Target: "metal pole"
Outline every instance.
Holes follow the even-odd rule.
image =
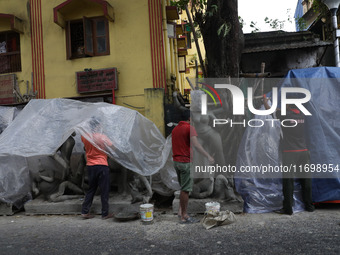
[[[338,9],[334,8],[330,10],[332,15],[332,20],[334,31],[334,47],[335,61],[335,65],[336,67],[340,67],[340,63],[339,46],[339,40],[337,36],[336,32],[338,28],[337,23],[337,18],[336,14],[337,10]]]

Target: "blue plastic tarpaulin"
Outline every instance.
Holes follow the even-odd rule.
[[[340,68],[334,67],[317,67],[319,68],[298,69],[289,71],[285,78],[276,86],[281,87],[297,87],[304,88],[310,91],[311,95],[311,100],[304,105],[312,115],[306,118],[306,137],[311,156],[310,165],[315,170],[313,174],[313,201],[318,202],[340,200],[340,107]],[[240,193],[245,201],[245,212],[266,212],[275,210],[282,205],[281,181],[267,178],[263,179],[253,176],[237,174],[235,182],[237,191]],[[276,164],[280,162],[279,155],[276,151],[278,147],[280,133],[277,129],[280,129],[279,124],[276,130],[272,130],[265,125],[261,131],[248,127],[239,148],[237,164],[238,167],[246,164],[253,165],[265,163]],[[327,175],[316,171],[317,166],[321,168],[326,165],[327,171]],[[296,205],[300,203],[299,199],[296,199]],[[265,133],[267,137],[261,137]],[[278,106],[280,106],[280,96]]]
[[[313,201],[318,202],[340,200],[340,109],[340,68],[334,67],[322,67],[318,68],[314,68],[290,70],[282,86],[286,87],[293,86],[305,88],[311,92],[311,100],[306,106],[313,116],[306,118],[307,138],[308,145],[311,157],[310,165],[325,164],[328,166],[328,170],[333,172],[329,173],[335,178],[320,178],[316,175],[313,179]],[[332,164],[333,170],[330,168]]]

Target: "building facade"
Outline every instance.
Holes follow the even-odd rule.
[[[171,100],[173,90],[185,91],[183,83],[186,68],[179,57],[186,55],[188,42],[178,8],[171,6],[169,0],[95,0],[2,0],[0,6],[0,105],[13,105],[26,102],[32,99],[70,98],[86,101],[101,101],[117,104],[137,110],[153,121],[164,134],[164,103]]]

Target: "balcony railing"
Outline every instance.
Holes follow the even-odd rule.
[[[8,73],[17,72],[21,71],[21,56],[19,51],[16,52],[0,53],[0,74]]]

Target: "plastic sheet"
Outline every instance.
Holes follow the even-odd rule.
[[[0,106],[0,135],[3,132],[12,121],[14,119],[14,115],[15,109],[14,107],[6,107]]]
[[[174,168],[170,162],[171,143],[167,142],[158,129],[153,123],[137,112],[124,107],[102,103],[87,103],[65,99],[53,99],[49,100],[31,100],[5,131],[0,136],[0,180],[4,180],[0,185],[0,201],[7,202],[12,202],[16,199],[26,195],[25,191],[29,190],[30,183],[27,179],[28,171],[22,170],[26,167],[25,162],[15,162],[20,165],[14,165],[11,159],[17,156],[24,158],[53,155],[72,133],[76,131],[77,137],[83,136],[97,147],[105,152],[123,166],[135,172],[145,176],[149,176],[161,171],[161,181],[170,189],[178,185],[173,179]],[[91,138],[91,122],[95,118],[100,124],[99,132],[105,134],[112,142],[114,146],[101,148]]]
[[[239,171],[242,166],[258,166],[262,165],[279,166],[280,164],[279,144],[281,128],[279,123],[274,122],[274,127],[272,127],[271,121],[265,121],[265,119],[272,119],[272,115],[266,116],[259,116],[255,115],[254,119],[260,119],[264,121],[264,125],[260,128],[250,127],[247,128],[243,136],[239,149],[237,159],[237,168]],[[242,197],[244,201],[244,212],[251,213],[262,213],[274,211],[282,208],[282,203],[283,199],[281,173],[275,173],[270,176],[267,174],[250,172],[244,173],[238,171],[235,176],[235,185],[238,192]],[[303,205],[300,192],[301,188],[299,184],[295,182],[294,203],[293,212],[303,211]]]
[[[311,93],[311,99],[306,108],[312,113],[312,117],[306,118],[307,136],[307,140],[310,151],[311,159],[311,164],[333,164],[334,168],[338,165],[339,171],[329,172],[328,178],[320,178],[320,174],[314,174],[313,183],[313,201],[318,202],[340,200],[340,110],[340,68],[334,67],[322,67],[318,68],[299,69],[289,71],[286,78],[283,82],[282,86],[286,87],[295,86],[308,89]]]
[[[28,166],[27,162],[25,157],[17,156],[0,156],[0,202],[10,203],[14,203],[26,196],[30,195],[30,178]]]
[[[312,116],[306,118],[306,135],[311,157],[310,164],[333,164],[334,167],[340,166],[340,114],[338,110],[340,107],[340,89],[339,85],[340,79],[340,72],[339,68],[329,67],[322,67],[318,68],[314,68],[291,70],[287,75],[280,83],[281,87],[300,87],[308,89],[311,93],[311,100],[306,104],[306,108],[311,112]],[[282,184],[280,178],[266,179],[253,175],[248,174],[244,175],[239,173],[235,177],[236,190],[241,194],[245,202],[244,207],[245,211],[255,213],[268,212],[282,207]],[[269,163],[273,165],[278,164],[279,160],[278,149],[279,129],[270,129],[266,126],[256,129],[248,127],[243,137],[238,154],[237,166],[264,164]],[[313,172],[313,201],[318,202],[336,200],[340,200],[340,170],[321,175]],[[302,210],[303,206],[301,202],[300,186],[296,184],[294,195],[295,201],[294,211]],[[262,117],[256,116],[257,119]]]

